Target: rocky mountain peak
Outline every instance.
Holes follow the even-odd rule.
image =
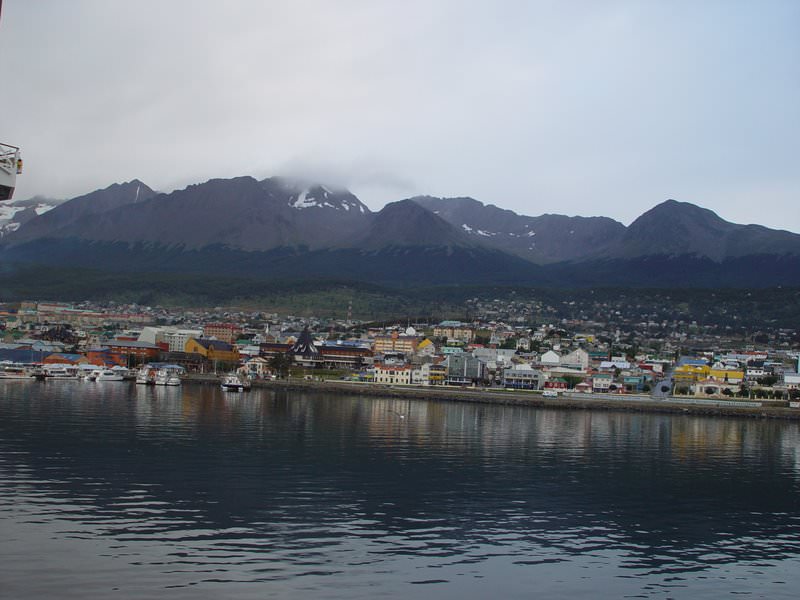
[[[388,204],[375,215],[370,230],[363,242],[366,247],[399,246],[446,246],[455,245],[470,246],[474,244],[463,233],[439,216],[412,200],[402,200]]]
[[[262,184],[268,189],[278,189],[285,199],[286,205],[293,209],[302,211],[310,209],[321,210],[332,210],[357,213],[365,215],[371,212],[356,196],[347,190],[334,186],[316,182],[311,182],[281,177],[275,177],[264,180]]]

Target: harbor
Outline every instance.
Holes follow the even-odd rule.
[[[800,407],[794,402],[779,400],[757,400],[690,397],[660,396],[633,394],[562,393],[550,395],[538,391],[464,386],[434,386],[390,385],[313,377],[278,379],[252,379],[241,374],[187,373],[176,365],[153,365],[115,375],[113,371],[84,370],[58,368],[47,371],[36,369],[26,371],[21,367],[6,367],[7,378],[0,375],[0,380],[33,378],[43,382],[49,379],[70,379],[90,381],[114,381],[163,386],[200,385],[216,386],[230,392],[243,392],[254,389],[324,393],[331,395],[359,396],[367,398],[399,398],[443,402],[455,402],[523,406],[563,410],[629,411],[714,416],[800,420]]]

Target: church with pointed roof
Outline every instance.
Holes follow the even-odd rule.
[[[291,351],[294,356],[294,361],[297,365],[309,367],[314,367],[322,364],[322,356],[320,352],[314,344],[313,338],[307,326],[306,326],[301,333],[298,339],[292,347]]]

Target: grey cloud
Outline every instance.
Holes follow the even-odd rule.
[[[0,34],[0,56],[12,56],[3,83],[13,90],[13,108],[0,114],[0,138],[23,147],[27,164],[19,195],[71,196],[136,176],[162,191],[212,177],[285,175],[320,179],[354,189],[370,207],[413,194],[467,195],[524,213],[605,214],[627,222],[654,204],[672,196],[711,208],[726,218],[800,230],[800,213],[793,209],[800,191],[800,172],[796,163],[800,133],[800,85],[795,78],[800,7],[797,3],[596,2],[314,1],[273,2],[49,0],[4,2]]]

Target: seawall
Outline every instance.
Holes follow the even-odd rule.
[[[402,398],[435,401],[451,401],[524,406],[570,410],[596,410],[715,416],[800,420],[800,409],[766,405],[758,406],[714,404],[731,401],[702,400],[697,404],[697,400],[673,398],[662,400],[654,399],[647,396],[627,396],[613,397],[589,394],[572,394],[551,398],[529,391],[514,391],[479,388],[458,388],[439,386],[389,386],[377,384],[339,381],[312,381],[293,379],[259,381],[253,382],[253,387],[274,390],[319,392],[331,394],[354,395],[389,398]],[[217,376],[188,376],[187,382],[219,385],[220,380]]]

